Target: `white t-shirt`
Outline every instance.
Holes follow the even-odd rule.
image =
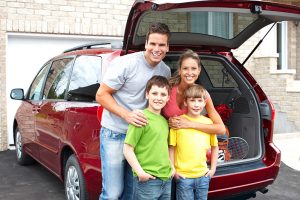
[[[131,111],[137,109],[143,109],[147,106],[147,101],[145,97],[145,88],[148,80],[155,75],[159,75],[164,76],[168,79],[171,75],[170,69],[162,60],[157,66],[153,67],[149,65],[144,56],[144,52],[138,52],[122,56],[117,58],[113,60],[111,64],[108,68],[106,72],[102,82],[111,88],[117,91],[112,95],[116,102],[127,109]],[[101,124],[102,126],[111,130],[125,134],[128,128],[128,123],[123,119],[104,109]]]

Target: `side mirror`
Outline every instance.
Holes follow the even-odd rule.
[[[12,89],[10,95],[11,99],[18,100],[23,100],[24,98],[24,90],[20,88],[15,88],[17,89]]]

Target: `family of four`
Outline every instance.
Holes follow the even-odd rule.
[[[107,71],[96,95],[96,99],[104,108],[101,124],[100,137],[100,148],[102,175],[102,191],[99,200],[114,199],[122,199],[126,200],[137,199],[170,199],[172,178],[174,177],[176,184],[176,199],[207,199],[208,188],[210,179],[215,173],[217,161],[218,145],[216,134],[225,134],[225,127],[215,108],[208,92],[202,87],[194,83],[201,72],[200,57],[190,49],[181,55],[177,72],[171,77],[170,68],[162,61],[169,49],[170,32],[168,26],[162,23],[152,23],[149,28],[145,43],[145,51],[130,54],[114,59]],[[212,149],[210,170],[206,163],[206,151],[210,148]],[[201,111],[205,108],[210,118],[201,115]]]

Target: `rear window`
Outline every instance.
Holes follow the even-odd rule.
[[[198,33],[207,35],[214,36],[226,39],[231,39],[238,35],[247,27],[256,20],[257,20],[258,16],[251,13],[247,10],[248,13],[236,13],[228,11],[229,12],[211,11],[212,12],[198,10],[188,9],[173,9],[175,10],[163,11],[151,11],[147,12],[142,16],[142,20],[138,26],[139,28],[137,32],[137,36],[145,36],[148,30],[147,30],[149,23],[155,21],[164,23],[168,25],[172,33]]]

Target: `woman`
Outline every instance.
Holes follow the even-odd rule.
[[[169,81],[172,87],[170,95],[170,99],[166,106],[164,107],[163,112],[164,116],[169,119],[169,126],[174,129],[185,128],[191,128],[203,131],[208,133],[215,134],[225,134],[226,130],[221,118],[215,109],[211,98],[208,92],[207,95],[207,100],[205,108],[207,112],[209,117],[213,121],[212,125],[198,123],[187,120],[186,118],[180,117],[180,115],[184,114],[188,111],[184,105],[184,92],[189,86],[193,85],[198,78],[201,71],[200,59],[197,54],[191,50],[187,50],[180,56],[178,68],[173,77]]]

